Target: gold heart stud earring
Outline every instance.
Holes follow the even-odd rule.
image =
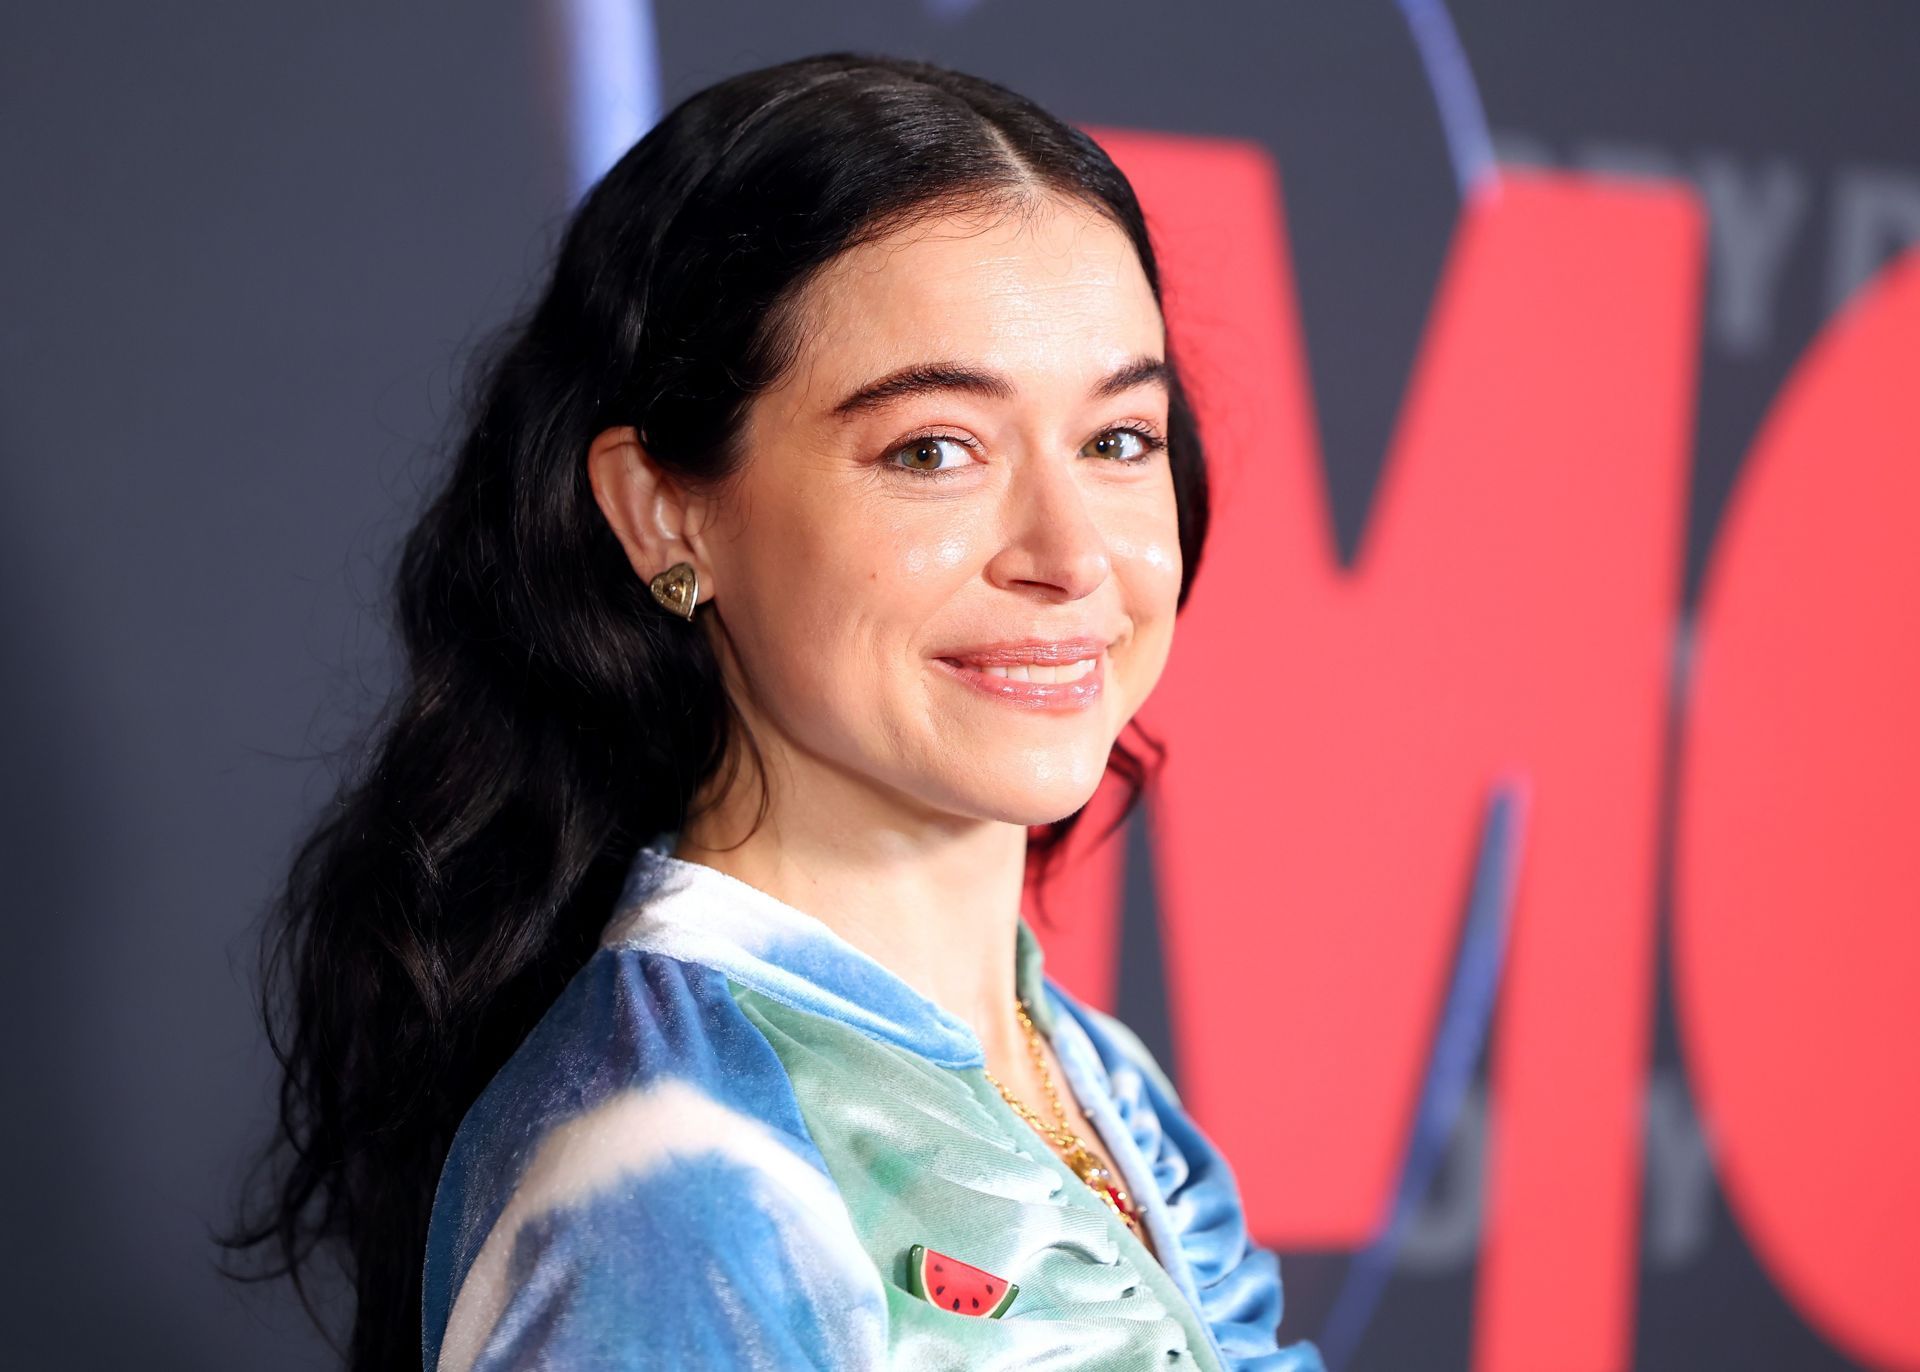
[[[650,591],[658,603],[668,610],[690,621],[693,617],[698,595],[697,575],[692,564],[681,560],[649,581]]]

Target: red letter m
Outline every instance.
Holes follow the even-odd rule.
[[[1103,132],[1141,194],[1164,258],[1172,335],[1193,381],[1215,477],[1215,527],[1169,668],[1141,721],[1171,748],[1153,814],[1182,1097],[1236,1165],[1255,1232],[1274,1246],[1361,1247],[1374,1233],[1394,1181],[1458,933],[1483,805],[1498,778],[1524,772],[1531,798],[1508,953],[1494,1019],[1490,1176],[1473,1361],[1479,1372],[1617,1372],[1630,1362],[1643,1092],[1650,1032],[1659,786],[1691,444],[1703,223],[1686,193],[1515,172],[1467,202],[1357,559],[1343,569],[1332,536],[1276,175],[1264,152],[1242,143]],[[1077,985],[1110,985],[1111,928],[1058,959]]]

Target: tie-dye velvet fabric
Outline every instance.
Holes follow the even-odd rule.
[[[439,1181],[425,1260],[423,1367],[428,1372],[636,1369],[1189,1369],[1322,1372],[1311,1343],[1276,1344],[1283,1294],[1275,1255],[1250,1244],[1230,1169],[1188,1117],[1152,1056],[1120,1022],[1076,1001],[1043,973],[1040,946],[1024,921],[1018,928],[1017,986],[1144,1216],[1162,1265],[1004,1102],[982,1075],[984,1058],[972,1030],[812,916],[712,868],[675,859],[662,839],[641,852],[599,949],[465,1116]],[[911,1293],[906,1253],[918,1242],[1019,1284],[1017,1298],[997,1320],[955,1314]]]

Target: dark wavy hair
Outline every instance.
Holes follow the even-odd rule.
[[[307,1286],[316,1252],[330,1254],[355,1296],[347,1364],[355,1372],[418,1366],[421,1358],[421,1271],[429,1214],[443,1160],[463,1114],[593,950],[638,845],[683,826],[704,782],[751,748],[707,637],[688,633],[651,599],[594,500],[584,460],[592,438],[609,426],[634,425],[661,466],[689,486],[722,481],[742,459],[739,437],[748,406],[795,362],[797,292],[834,256],[926,217],[974,207],[1017,209],[1048,192],[1086,203],[1128,234],[1157,301],[1162,287],[1147,227],[1129,182],[1094,140],[1000,85],[923,62],[834,52],[732,76],[683,100],[597,183],[568,220],[550,279],[469,373],[457,450],[438,488],[401,546],[393,584],[404,674],[271,902],[262,942],[260,1008],[281,1070],[278,1118],[223,1247],[264,1252],[263,1270],[228,1274],[244,1281],[289,1275],[311,1319],[333,1340]],[[1204,459],[1190,404],[1175,372],[1167,434],[1187,598],[1209,520]],[[1084,810],[1029,832],[1029,879],[1037,886]],[[1109,761],[1131,812],[1154,768],[1119,741]]]

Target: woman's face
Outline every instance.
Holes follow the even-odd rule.
[[[788,379],[751,406],[739,479],[718,498],[696,544],[714,601],[704,610],[737,698],[761,745],[829,783],[813,795],[845,799],[844,784],[932,815],[1037,825],[1063,817],[1091,798],[1117,735],[1154,687],[1169,653],[1182,566],[1168,458],[1164,323],[1131,244],[1120,229],[1076,202],[1046,197],[1029,210],[935,219],[842,255],[811,283],[800,302],[801,350]]]

